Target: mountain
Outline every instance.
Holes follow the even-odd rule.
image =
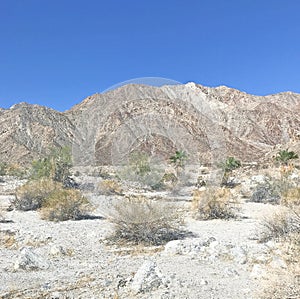
[[[119,164],[134,151],[146,151],[157,159],[164,159],[177,150],[185,150],[191,159],[206,162],[222,160],[226,156],[233,156],[244,161],[268,160],[280,148],[290,148],[300,153],[300,95],[289,92],[265,96],[256,96],[223,86],[212,88],[193,83],[182,85],[174,85],[158,87],[130,84],[102,94],[95,94],[63,113],[45,107],[23,103],[15,105],[9,109],[0,109],[0,161],[19,163],[28,163],[33,159],[45,155],[51,147],[66,145],[72,147],[75,164]]]

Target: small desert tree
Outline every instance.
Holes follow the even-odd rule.
[[[224,162],[220,164],[220,167],[223,169],[224,173],[222,183],[222,185],[228,185],[228,180],[229,176],[232,172],[234,170],[240,167],[241,166],[241,162],[233,157],[228,157]]]
[[[176,171],[177,176],[178,174],[180,169],[182,169],[185,165],[185,163],[187,159],[187,155],[184,151],[180,150],[177,150],[174,155],[173,155],[169,158],[171,163],[172,163]]]
[[[65,182],[70,174],[70,169],[72,165],[72,161],[70,148],[66,147],[57,148],[52,150],[50,154],[46,157],[32,162],[31,179],[39,179],[45,177],[50,178],[58,182]]]

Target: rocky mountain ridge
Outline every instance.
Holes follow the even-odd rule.
[[[200,155],[208,160],[221,155],[231,155],[245,161],[267,160],[275,149],[288,147],[299,152],[300,148],[300,94],[288,92],[265,96],[256,96],[223,86],[212,88],[193,83],[182,85],[175,85],[156,87],[130,84],[105,93],[90,96],[64,113],[46,107],[21,103],[13,106],[9,109],[0,109],[0,161],[12,163],[26,163],[35,158],[45,155],[51,147],[66,145],[72,147],[76,162],[80,164],[109,164],[114,163],[135,149],[147,149],[153,153],[165,153],[176,148],[183,148],[193,156]]]

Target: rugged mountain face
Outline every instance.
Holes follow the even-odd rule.
[[[65,145],[72,146],[75,163],[82,164],[118,164],[129,156],[131,152],[138,150],[146,151],[162,160],[176,149],[185,149],[191,158],[207,162],[224,158],[224,156],[232,155],[244,161],[267,160],[278,147],[288,147],[299,152],[300,148],[300,95],[289,92],[264,97],[251,95],[223,86],[211,88],[192,83],[182,85],[164,86],[160,88],[141,85],[127,85],[103,94],[94,94],[64,113],[60,113],[48,108],[35,105],[19,104],[7,110],[0,108],[0,161],[19,162],[28,162],[33,158],[46,153],[49,147]]]
[[[26,163],[31,161],[35,158],[43,156],[53,147],[67,145],[71,146],[72,134],[74,127],[68,118],[63,114],[48,108],[36,105],[31,105],[24,103],[20,103],[6,110],[2,109],[0,112],[0,162],[19,163]]]

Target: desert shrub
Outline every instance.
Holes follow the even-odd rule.
[[[13,204],[16,209],[26,211],[31,210],[35,210],[41,208],[45,200],[54,190],[62,188],[62,185],[47,178],[40,178],[42,179],[27,182],[27,183],[17,188],[15,195],[15,199]]]
[[[114,180],[104,180],[100,182],[98,186],[99,193],[106,195],[118,194],[122,194],[122,191],[123,193],[122,187],[120,183]]]
[[[221,162],[221,167],[224,171],[226,173],[230,172],[240,167],[241,166],[241,162],[233,157],[228,157],[222,164]]]
[[[195,190],[193,194],[193,208],[195,217],[203,220],[216,219],[228,219],[237,217],[237,211],[239,210],[237,202],[233,197],[229,189],[223,188],[210,188],[203,191]]]
[[[285,191],[282,196],[281,203],[286,206],[291,206],[300,205],[300,187],[293,187],[295,188],[291,188]]]
[[[260,294],[259,298],[264,299],[296,299],[300,298],[300,278],[299,274],[295,271],[291,271],[288,273],[281,273],[275,277],[273,277],[263,290],[261,296]]]
[[[130,157],[129,160],[129,165],[130,165],[133,172],[137,175],[142,177],[149,173],[151,171],[150,164],[149,160],[150,160],[149,156],[146,153],[142,152],[133,152]]]
[[[160,182],[160,178],[161,179],[164,172],[163,166],[158,163],[150,163],[151,157],[147,153],[141,152],[134,152],[130,154],[130,155],[126,164],[122,166],[118,173],[118,177],[124,180],[134,182],[150,187],[155,185]]]
[[[3,162],[0,162],[0,176],[6,175],[7,165],[8,167],[7,163]]]
[[[281,251],[283,257],[289,266],[286,271],[278,273],[278,275],[273,276],[269,283],[262,291],[260,298],[267,299],[300,298],[300,278],[299,274],[300,254],[300,208],[296,206],[265,220],[263,224],[263,230],[261,238],[261,241],[265,242],[271,239],[279,241]]]
[[[154,190],[162,190],[173,189],[178,182],[178,177],[173,173],[164,173],[161,179],[150,187]]]
[[[43,203],[41,211],[42,218],[52,221],[56,221],[77,220],[86,217],[88,212],[91,211],[91,206],[88,200],[84,197],[82,195],[79,190],[65,189],[60,189],[54,191],[47,197]]]
[[[291,238],[298,241],[300,249],[300,211],[299,207],[294,207],[287,210],[276,214],[271,217],[264,220],[262,224],[263,228],[262,234],[260,240],[263,242],[273,239],[276,240],[285,240]]]
[[[250,202],[262,203],[280,204],[281,194],[282,190],[281,185],[274,181],[267,181],[264,183],[258,184],[254,190],[250,198]]]
[[[174,155],[172,155],[169,159],[171,163],[172,163],[177,174],[177,177],[181,168],[182,169],[183,169],[185,165],[186,161],[188,157],[186,153],[185,152],[181,150],[177,150]]]
[[[17,177],[22,178],[26,176],[27,172],[26,168],[25,168],[18,164],[11,164],[4,162],[0,162],[0,176],[8,175]]]
[[[125,198],[117,202],[113,207],[113,212],[110,213],[109,217],[110,221],[114,224],[115,230],[111,238],[113,241],[122,242],[127,242],[131,244],[158,245],[164,244],[171,240],[180,238],[185,234],[180,228],[180,218],[175,208],[159,202],[154,202],[151,200],[144,197],[131,197],[129,198]]]

